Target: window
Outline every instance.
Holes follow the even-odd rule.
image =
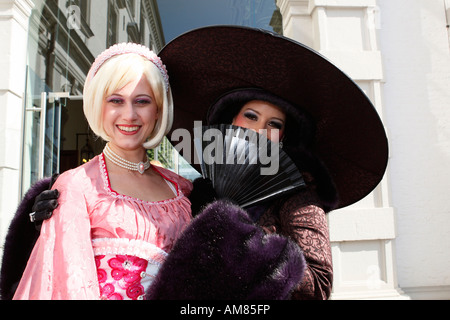
[[[115,1],[111,0],[109,0],[108,3],[107,24],[107,37],[106,46],[107,48],[112,45],[116,43],[117,43],[117,35],[118,17],[118,13],[115,7]]]

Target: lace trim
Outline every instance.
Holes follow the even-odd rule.
[[[126,255],[135,256],[139,258],[144,259],[154,264],[159,265],[163,263],[168,255],[166,252],[155,245],[141,240],[122,238],[97,238],[92,241],[95,256],[102,255]]]
[[[169,199],[158,201],[152,202],[139,199],[129,196],[121,194],[113,190],[111,187],[109,176],[106,165],[103,153],[99,155],[99,165],[101,173],[102,178],[104,183],[104,187],[107,193],[111,196],[118,199],[131,201],[136,202],[142,204],[152,205],[167,204],[175,202],[180,200],[184,196],[176,182],[168,178],[161,172],[153,166],[150,167],[158,173],[167,181],[171,182],[175,186],[176,190],[176,197]]]

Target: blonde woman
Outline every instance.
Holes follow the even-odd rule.
[[[187,180],[167,170],[150,165],[145,149],[157,146],[171,127],[173,106],[167,72],[161,60],[148,48],[134,44],[120,44],[110,48],[98,56],[88,74],[83,95],[85,115],[93,132],[108,142],[103,152],[88,163],[64,173],[58,178],[53,187],[59,191],[59,205],[51,218],[43,223],[40,236],[34,248],[13,299],[143,299],[155,275],[176,241],[191,219],[190,201],[186,198],[192,187]]]

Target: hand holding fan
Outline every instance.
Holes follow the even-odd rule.
[[[210,126],[202,126],[202,138],[196,137],[194,141],[196,151],[201,164],[202,177],[210,179],[217,195],[221,198],[227,198],[236,202],[243,208],[304,186],[306,185],[298,169],[289,157],[278,145],[252,130],[227,124],[221,124]]]

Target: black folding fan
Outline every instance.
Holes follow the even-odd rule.
[[[220,124],[202,127],[202,137],[194,137],[194,143],[198,158],[200,161],[203,178],[209,178],[217,195],[221,198],[225,197],[234,201],[242,207],[246,207],[304,186],[305,182],[297,167],[285,152],[275,143],[252,130],[231,125]]]

